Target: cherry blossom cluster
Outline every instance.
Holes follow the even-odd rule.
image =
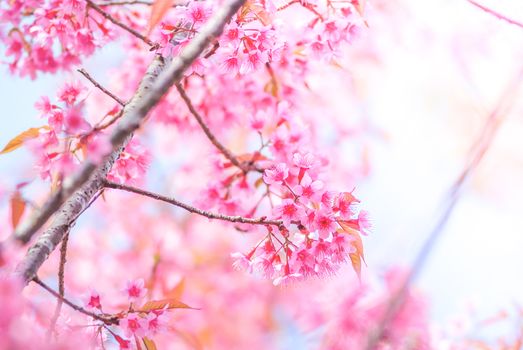
[[[35,105],[40,114],[41,118],[47,120],[47,125],[39,129],[39,133],[29,144],[36,158],[36,167],[42,179],[56,180],[72,172],[82,160],[87,159],[98,164],[106,154],[112,149],[104,130],[110,128],[119,115],[119,109],[115,107],[108,111],[98,123],[91,125],[84,117],[84,103],[88,93],[86,88],[77,82],[65,84],[57,93],[57,101],[53,104],[48,96],[43,96]],[[132,182],[143,178],[149,163],[149,154],[135,138],[127,146],[115,163],[108,177],[111,181],[122,182]]]
[[[340,49],[343,43],[350,43],[357,34],[362,23],[360,6],[358,0],[344,2],[330,1],[305,2],[292,0],[278,7],[273,1],[249,1],[226,27],[223,34],[205,56],[196,61],[186,75],[194,73],[202,75],[209,71],[218,69],[223,74],[248,74],[269,64],[277,64],[284,60],[284,56],[296,56],[295,59],[304,63],[308,59],[320,60],[328,63],[333,62],[341,55]],[[171,21],[167,20],[161,23],[158,42],[160,46],[159,51],[163,56],[176,56],[191,39],[213,11],[213,5],[206,2],[191,2],[186,6],[179,6],[173,13]],[[295,13],[303,14],[300,10],[307,13],[308,22],[298,21],[300,27],[297,28],[291,24],[296,18]],[[302,31],[300,36],[294,35],[298,29]]]
[[[178,301],[172,300],[163,300],[143,302],[148,292],[143,279],[128,281],[122,292],[126,297],[129,304],[127,308],[123,311],[115,314],[108,314],[103,311],[102,306],[102,297],[96,290],[92,289],[84,296],[84,304],[86,309],[105,319],[114,319],[114,323],[118,325],[116,330],[109,327],[105,324],[100,324],[100,329],[105,331],[112,335],[119,345],[121,349],[130,349],[134,348],[134,344],[137,339],[152,339],[158,334],[166,331],[169,320],[168,310],[178,308],[188,308],[188,306]]]
[[[251,271],[255,271],[279,284],[288,280],[298,279],[314,276],[325,276],[333,273],[350,258],[358,272],[363,256],[360,233],[367,234],[371,226],[366,212],[359,209],[359,201],[351,193],[330,191],[322,180],[322,172],[327,164],[327,160],[307,150],[305,134],[299,132],[291,134],[287,125],[280,125],[268,143],[268,149],[274,158],[262,161],[265,167],[262,178],[266,188],[265,196],[270,202],[272,208],[268,218],[282,221],[280,226],[275,227],[267,225],[268,234],[247,254],[234,253],[235,264]]]
[[[84,119],[83,112],[83,106],[86,95],[86,89],[78,83],[67,83],[57,93],[58,101],[53,104],[47,96],[43,96],[35,105],[40,113],[41,118],[47,120],[47,126],[42,129],[39,136],[31,142],[30,147],[37,158],[36,162],[40,175],[44,179],[52,179],[52,174],[65,175],[73,171],[75,167],[78,163],[75,159],[75,153],[80,150],[78,142],[74,142],[80,135],[88,132],[91,128],[90,124]]]
[[[2,2],[0,6],[0,21],[8,24],[1,36],[6,46],[6,56],[11,58],[9,65],[12,72],[35,79],[37,72],[45,72],[54,73],[62,69],[69,69],[80,62],[80,58],[91,55],[99,45],[100,39],[109,33],[103,19],[98,16],[88,13],[85,1],[71,0],[52,0],[47,1],[33,0],[15,0]]]

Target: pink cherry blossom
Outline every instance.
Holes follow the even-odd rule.
[[[58,92],[58,98],[67,105],[70,106],[74,105],[85,89],[85,88],[77,83],[66,83]]]
[[[112,149],[111,145],[109,141],[105,135],[95,135],[89,139],[87,146],[87,154],[89,159],[95,163],[99,163],[102,161],[103,157],[110,153]]]
[[[322,209],[315,213],[314,222],[314,226],[318,231],[320,238],[327,238],[337,229],[337,225],[335,220],[333,214],[326,209]]]
[[[297,152],[293,156],[293,161],[295,165],[301,168],[305,169],[309,169],[313,167],[315,163],[315,159],[313,154],[309,153],[306,153],[303,155]]]
[[[307,172],[305,172],[300,184],[294,187],[294,192],[299,196],[306,199],[311,200],[315,200],[317,201],[320,197],[321,191],[324,187],[324,183],[322,181],[318,180],[313,181],[311,177]]]
[[[65,111],[64,118],[64,126],[66,131],[71,134],[77,134],[88,131],[90,127],[89,123],[85,120],[78,108],[70,108]]]
[[[304,214],[304,210],[301,206],[297,205],[295,201],[291,199],[284,199],[280,205],[275,206],[273,210],[273,214],[275,218],[281,218],[286,226],[289,226],[292,221],[300,221]]]
[[[267,184],[278,184],[283,182],[288,177],[288,173],[289,173],[287,165],[284,163],[279,163],[274,165],[270,168],[265,170],[264,174],[263,179]]]
[[[147,321],[136,314],[133,313],[128,315],[120,321],[120,326],[124,332],[125,336],[128,337],[138,336],[139,337],[147,336],[148,332],[148,328]]]
[[[142,299],[145,295],[147,291],[148,290],[144,287],[145,285],[144,279],[141,278],[136,280],[131,281],[127,281],[124,291],[126,293],[127,297],[130,302],[135,303]]]
[[[84,303],[86,308],[89,309],[97,309],[101,310],[102,307],[101,302],[101,296],[96,290],[92,289],[84,296]]]
[[[367,211],[363,210],[361,210],[358,216],[358,226],[360,230],[361,233],[367,236],[372,228],[372,224],[370,220],[369,219],[369,215]]]

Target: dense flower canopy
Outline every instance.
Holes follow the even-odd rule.
[[[291,346],[298,348],[306,334],[319,349],[430,349],[448,340],[448,335],[431,332],[426,297],[410,286],[410,271],[392,267],[383,274],[366,270],[364,251],[365,236],[373,234],[371,216],[358,196],[358,185],[369,173],[366,137],[384,137],[365,121],[325,103],[332,92],[322,88],[327,76],[350,82],[349,59],[370,62],[380,49],[367,35],[372,30],[365,0],[252,0],[214,1],[8,0],[0,3],[0,37],[3,61],[14,78],[40,79],[44,74],[67,74],[61,86],[33,103],[42,123],[15,136],[0,153],[10,153],[23,146],[33,158],[29,178],[20,180],[15,188],[0,188],[8,232],[1,232],[0,261],[0,349],[264,349],[281,347],[281,334],[297,334]],[[122,63],[110,72],[88,72],[81,67],[93,57],[115,48],[123,52]],[[377,1],[374,13],[386,12],[386,6]],[[463,337],[454,342],[457,350],[468,344]],[[103,74],[108,77],[102,85],[95,76]]]

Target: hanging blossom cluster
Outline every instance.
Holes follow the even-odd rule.
[[[223,34],[205,56],[196,60],[186,75],[194,73],[202,75],[210,71],[233,75],[244,75],[260,69],[269,64],[278,64],[285,60],[285,56],[291,56],[302,65],[306,65],[308,60],[319,60],[326,63],[335,62],[340,57],[343,44],[350,43],[357,34],[362,24],[361,14],[362,6],[358,0],[344,1],[317,1],[313,2],[292,0],[279,4],[273,1],[254,1],[249,1],[226,27]],[[185,6],[178,7],[167,20],[161,23],[158,41],[160,53],[166,57],[176,56],[198,31],[201,26],[212,14],[215,4],[208,2],[192,2]],[[298,20],[299,27],[291,25],[297,17],[296,13],[302,15],[309,20],[305,22]]]
[[[276,120],[277,127],[269,140],[261,146],[267,149],[268,156],[263,156],[264,150],[259,150],[252,155],[252,163],[260,165],[263,169],[260,176],[252,180],[251,185],[241,173],[230,176],[220,182],[216,182],[207,190],[203,201],[210,205],[215,203],[224,210],[235,214],[242,209],[241,198],[246,191],[262,193],[259,202],[249,211],[244,211],[245,215],[251,216],[259,210],[263,210],[262,204],[267,201],[271,209],[266,218],[279,223],[265,226],[268,234],[248,253],[234,253],[235,265],[274,280],[275,284],[313,276],[325,276],[334,273],[341,265],[350,259],[359,274],[363,255],[363,249],[360,234],[367,234],[370,228],[370,224],[367,213],[359,208],[359,200],[349,192],[331,191],[321,178],[329,160],[316,154],[306,146],[309,140],[306,130],[291,126],[292,119],[288,116]],[[252,121],[253,128],[262,126],[260,121]],[[264,191],[255,191],[256,186],[264,187]]]
[[[317,3],[293,1],[282,4],[248,1],[225,27],[224,33],[186,72],[179,86],[186,93],[185,97],[174,89],[159,103],[151,114],[150,121],[175,125],[182,130],[194,130],[207,127],[216,133],[211,138],[213,144],[230,142],[234,137],[224,125],[239,129],[251,139],[259,140],[260,147],[246,146],[252,150],[237,155],[217,146],[221,154],[214,160],[211,180],[200,199],[202,208],[240,219],[236,228],[262,235],[255,246],[246,252],[233,253],[234,265],[273,280],[276,285],[313,276],[328,276],[349,260],[359,275],[363,258],[362,234],[367,234],[370,227],[366,212],[360,210],[359,201],[351,192],[330,190],[327,173],[329,162],[317,149],[304,102],[308,97],[307,75],[315,63],[336,65],[340,50],[351,41],[362,23],[358,1],[347,2],[322,1]],[[21,18],[12,15],[9,24],[17,28],[2,36],[13,59],[10,65],[13,72],[34,77],[38,71],[50,72],[71,67],[62,57],[70,50],[75,54],[75,65],[99,45],[96,38],[111,39],[111,26],[107,16],[121,21],[128,6],[101,6],[108,16],[96,12],[92,2],[55,1],[43,4],[14,2],[10,10]],[[117,123],[121,113],[120,106],[101,112],[96,123],[90,123],[84,116],[86,89],[77,83],[70,83],[61,88],[56,100],[44,96],[36,106],[48,124],[31,135],[30,147],[37,156],[40,175],[54,183],[73,171],[78,163],[87,158],[98,164],[110,148],[106,133]],[[166,57],[178,55],[217,8],[217,4],[205,2],[190,2],[185,6],[177,6],[169,10],[163,22],[152,32],[149,50],[144,50],[142,41],[130,34],[126,61],[112,90],[127,98],[138,84],[152,50]],[[146,339],[165,328],[165,309],[171,308],[171,302],[140,305],[138,299],[144,295],[144,283],[136,282],[127,289],[131,304],[121,312],[108,314],[102,310],[103,298],[94,290],[87,298],[86,307],[115,327],[100,326],[113,336],[122,348],[129,348],[132,338]],[[133,140],[116,161],[107,180],[125,183],[142,178],[146,170],[149,155]],[[92,50],[74,48],[81,42],[70,39],[87,27]],[[138,24],[124,21],[132,30],[143,31],[142,20],[148,17],[147,11],[132,10]],[[36,24],[55,41],[43,44],[31,35]],[[37,64],[31,54],[41,46],[45,47],[47,64]],[[49,22],[71,23],[62,37]],[[8,41],[18,34],[26,49],[20,51]],[[44,22],[38,13],[42,10],[54,21]],[[307,19],[293,27],[293,18],[303,16]],[[204,117],[198,123],[194,117],[198,112]]]
[[[42,309],[42,305],[34,304],[22,296],[22,285],[18,279],[3,274],[0,278],[0,284],[3,298],[1,304],[3,312],[0,318],[0,348],[5,349],[37,349],[33,344],[38,344],[38,349],[66,349],[95,347],[99,340],[108,341],[111,337],[118,344],[120,349],[134,349],[138,338],[149,346],[152,342],[151,338],[167,332],[172,315],[178,309],[191,309],[188,305],[176,300],[170,299],[150,300],[145,283],[143,279],[128,281],[117,297],[113,297],[108,301],[109,307],[105,304],[104,297],[93,288],[82,296],[83,304],[77,306],[81,312],[63,318],[63,327],[73,329],[81,317],[90,319],[89,327],[81,332],[75,332],[75,336],[62,337],[57,341],[49,341],[47,334],[48,330],[39,323],[35,323],[24,311]],[[109,308],[115,309],[117,307],[122,311],[108,312]]]
[[[228,156],[216,158],[211,182],[199,201],[202,209],[215,210],[221,214],[251,218],[258,216],[278,223],[265,225],[265,236],[251,251],[233,254],[235,265],[273,280],[275,284],[313,276],[328,276],[349,260],[359,274],[363,260],[362,234],[367,234],[370,228],[367,212],[360,210],[359,201],[351,192],[333,191],[326,182],[329,159],[316,151],[308,121],[318,117],[308,115],[301,105],[310,95],[307,89],[308,72],[315,62],[334,64],[344,44],[349,44],[363,23],[358,2],[329,2],[307,3],[294,1],[278,6],[270,2],[259,3],[251,1],[244,5],[207,52],[193,63],[181,83],[192,104],[218,139],[227,140],[230,136],[222,125],[230,125],[262,140],[259,148],[233,157],[242,166],[235,165]],[[158,51],[164,58],[178,55],[208,19],[217,5],[209,2],[191,2],[185,6],[178,6],[171,10],[152,37],[159,43]],[[182,130],[200,130],[191,109],[176,91],[171,91],[152,112],[151,121],[173,125]],[[139,48],[131,45],[124,70],[117,77],[118,84],[115,89],[126,96],[129,92],[126,87],[137,86],[147,61]],[[295,29],[290,26],[295,11],[304,11],[306,20]],[[251,230],[256,225],[245,224],[238,226],[241,230]]]
[[[103,158],[112,148],[105,131],[110,128],[118,118],[120,112],[117,106],[108,111],[98,123],[92,125],[84,118],[85,100],[88,95],[87,89],[78,82],[64,84],[57,93],[57,101],[53,103],[48,96],[44,96],[34,105],[40,113],[41,118],[47,120],[47,125],[37,129],[27,135],[31,140],[28,145],[36,158],[36,168],[42,179],[56,181],[73,172],[84,159],[88,159],[97,165]],[[136,140],[132,140],[116,161],[108,177],[111,181],[122,182],[133,182],[141,179],[145,173],[149,163],[149,154]]]
[[[124,305],[121,312],[107,314],[103,309],[103,297],[93,288],[83,296],[85,309],[99,317],[99,319],[94,319],[96,327],[96,321],[101,321],[98,325],[98,332],[106,337],[111,335],[121,348],[119,349],[130,349],[134,348],[136,339],[142,339],[147,347],[152,338],[167,331],[170,320],[170,311],[176,309],[187,309],[191,307],[181,302],[169,299],[143,301],[147,298],[148,290],[143,279],[128,281],[121,294],[126,297],[128,305]]]
[[[87,10],[86,2],[77,0],[54,0],[50,1],[34,0],[13,0],[0,3],[0,21],[6,24],[0,36],[6,46],[6,56],[10,58],[9,67],[12,72],[24,76],[29,76],[34,79],[39,71],[53,73],[63,69],[68,69],[80,63],[82,57],[91,55],[104,37],[108,37],[109,31],[102,17]]]

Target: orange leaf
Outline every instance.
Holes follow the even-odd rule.
[[[338,221],[344,232],[350,235],[353,239],[352,244],[356,250],[359,255],[364,259],[363,250],[363,245],[361,237],[359,231],[352,227],[350,225],[347,221],[339,220]]]
[[[278,86],[277,82],[273,79],[271,79],[264,87],[264,92],[271,94],[273,97],[277,98],[278,96]]]
[[[21,133],[14,138],[10,140],[7,144],[0,152],[0,154],[3,154],[11,152],[22,146],[25,141],[31,139],[38,137],[41,129],[49,129],[49,127],[45,126],[37,128],[31,128]]]
[[[19,191],[16,191],[13,195],[10,200],[11,212],[11,220],[13,228],[14,229],[16,228],[25,210],[26,204],[26,203],[22,198]]]
[[[145,336],[142,340],[144,344],[146,349],[149,350],[157,350],[156,343],[155,345],[154,341],[146,337]]]
[[[166,296],[170,298],[176,299],[180,298],[183,294],[185,287],[185,278],[182,278],[177,284],[176,286],[175,286],[170,290],[166,293]]]
[[[139,311],[146,312],[154,310],[157,310],[165,308],[170,309],[194,309],[186,304],[175,299],[171,298],[167,299],[165,299],[153,301],[148,301],[150,302],[145,303]]]
[[[353,3],[356,9],[361,16],[363,16],[363,13],[365,8],[366,0],[353,0]]]
[[[361,281],[361,259],[359,254],[353,253],[351,254],[349,254],[350,259],[352,263],[353,268],[357,274],[360,281]]]
[[[157,24],[159,23],[166,14],[169,9],[175,4],[175,0],[155,0],[152,6],[151,11],[151,15],[149,20],[148,33],[147,35],[149,35]]]
[[[258,188],[264,183],[263,178],[262,177],[258,178],[255,182],[255,187]]]

